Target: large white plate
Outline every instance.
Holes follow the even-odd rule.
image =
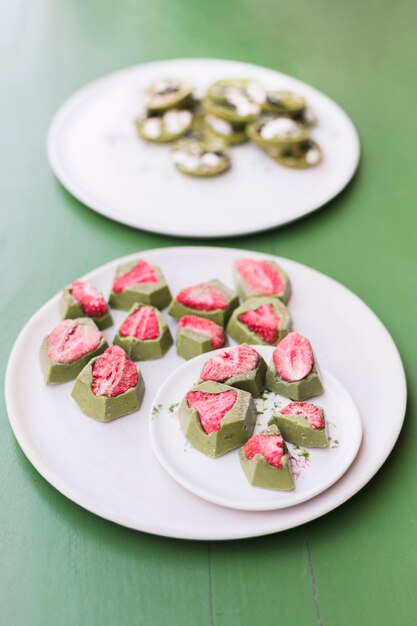
[[[208,355],[204,353],[180,367],[165,381],[154,400],[155,409],[151,415],[150,432],[153,449],[162,465],[177,482],[193,493],[213,503],[235,509],[258,511],[277,510],[305,502],[331,486],[344,474],[355,458],[360,446],[362,434],[361,420],[356,407],[348,392],[336,378],[321,368],[321,376],[325,392],[311,401],[324,409],[328,422],[329,447],[324,449],[312,448],[307,449],[288,444],[295,481],[295,489],[286,493],[256,488],[249,484],[242,470],[236,450],[216,459],[209,458],[191,447],[186,440],[180,428],[177,413],[177,405],[198,379]],[[274,410],[286,406],[291,400],[270,392],[256,401],[258,413],[255,433],[265,428]],[[266,346],[254,346],[269,365],[274,348]]]
[[[39,472],[62,493],[85,508],[103,517],[133,528],[157,534],[190,539],[223,539],[248,537],[280,531],[319,517],[344,502],[366,484],[387,458],[400,432],[405,412],[406,392],[404,372],[396,347],[383,325],[367,306],[351,292],[333,280],[297,262],[277,258],[291,276],[294,291],[290,304],[295,328],[312,340],[319,364],[334,374],[350,392],[362,418],[364,436],[357,458],[343,477],[325,492],[307,502],[278,511],[262,512],[242,512],[213,505],[189,493],[168,476],[153,454],[149,441],[148,418],[153,398],[161,384],[181,362],[172,348],[163,360],[140,364],[148,387],[141,412],[104,425],[83,416],[69,396],[71,384],[48,388],[43,382],[38,361],[38,351],[41,340],[59,320],[59,293],[33,316],[22,330],[11,353],[6,376],[6,399],[10,422],[22,449]],[[142,256],[162,267],[174,292],[183,287],[215,276],[232,286],[232,263],[240,255],[264,256],[252,252],[222,248],[182,247],[147,251]],[[108,293],[116,266],[131,257],[118,259],[87,274],[86,278]],[[123,316],[123,312],[115,312],[116,325]],[[108,338],[113,337],[111,329],[105,332]]]
[[[206,59],[184,59],[150,63],[133,67],[108,75],[84,87],[67,100],[55,115],[49,131],[48,142],[49,159],[56,176],[71,193],[89,207],[113,219],[138,228],[166,234],[196,237],[216,237],[249,233],[281,225],[298,218],[320,207],[340,192],[350,180],[358,164],[359,144],[356,132],[349,118],[333,101],[312,87],[286,75],[258,66],[231,61]],[[138,113],[141,93],[148,84],[158,78],[169,76],[191,79],[198,87],[205,88],[216,78],[240,76],[256,79],[267,86],[284,87],[304,95],[318,114],[319,124],[311,133],[323,147],[324,162],[314,169],[299,171],[279,167],[254,146],[247,144],[233,149],[233,168],[226,175],[204,180],[193,179],[177,172],[171,161],[168,147],[149,144],[137,138],[133,122]]]

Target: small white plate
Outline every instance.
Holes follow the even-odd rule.
[[[293,290],[290,305],[295,328],[311,340],[319,365],[341,380],[349,391],[361,415],[364,434],[359,453],[349,469],[333,486],[309,501],[279,511],[249,512],[227,509],[204,501],[178,485],[159,464],[150,445],[148,424],[154,396],[163,382],[184,361],[176,355],[173,347],[162,360],[139,363],[147,386],[144,401],[139,412],[107,424],[99,423],[84,416],[70,396],[71,383],[51,387],[44,384],[40,370],[38,353],[41,340],[59,321],[60,292],[35,313],[22,330],[13,348],[7,368],[5,390],[9,419],[18,442],[29,459],[44,478],[70,499],[100,516],[131,528],[167,536],[192,539],[235,539],[277,532],[315,519],[343,503],[368,482],[381,466],[394,446],[404,419],[406,392],[404,372],[396,347],[385,328],[371,310],[354,294],[327,276],[296,262],[271,256],[290,274]],[[229,285],[233,285],[232,265],[242,254],[264,259],[269,256],[245,250],[209,247],[177,247],[157,249],[117,259],[92,271],[84,277],[108,295],[117,265],[140,256],[162,267],[173,293],[184,287],[216,277]],[[125,315],[123,311],[114,311],[115,326],[104,333],[109,340]],[[170,328],[175,333],[176,322],[169,319]],[[389,376],[389,384],[380,389]]]
[[[51,124],[48,139],[48,154],[52,169],[63,185],[84,204],[110,218],[134,227],[165,234],[193,237],[218,237],[251,233],[285,224],[317,209],[329,201],[345,187],[355,172],[359,158],[359,143],[355,127],[342,109],[326,96],[312,87],[289,76],[263,67],[232,61],[213,59],[179,59],[139,65],[110,74],[89,84],[70,97],[57,112]],[[258,148],[248,143],[232,150],[233,167],[227,174],[211,179],[194,179],[180,174],[171,162],[169,147],[151,144],[138,139],[133,123],[139,112],[142,92],[149,83],[165,76],[190,79],[199,89],[205,89],[215,79],[231,77],[249,77],[270,88],[282,88],[292,90],[305,96],[317,115],[319,122],[311,135],[322,145],[324,160],[320,165],[309,170],[293,170],[278,166]]]
[[[150,428],[151,440],[155,454],[166,471],[181,485],[199,497],[219,505],[240,510],[263,511],[286,508],[308,500],[330,487],[344,474],[355,458],[360,446],[362,434],[361,420],[356,407],[348,392],[336,378],[321,368],[321,378],[326,392],[310,401],[323,408],[328,421],[330,444],[327,449],[301,448],[288,443],[295,480],[295,490],[288,492],[280,492],[256,488],[249,484],[241,467],[237,449],[216,459],[209,458],[191,447],[181,431],[177,415],[177,405],[198,379],[203,366],[210,355],[204,354],[189,361],[175,371],[164,383],[154,399],[155,408],[151,417]],[[258,416],[255,433],[266,427],[273,410],[285,407],[291,400],[269,392],[266,399],[257,399]],[[253,346],[269,365],[274,348],[265,346]],[[216,350],[211,355],[223,350]]]

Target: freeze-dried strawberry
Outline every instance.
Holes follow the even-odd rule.
[[[203,283],[198,285],[186,288],[179,292],[176,299],[179,302],[185,306],[198,310],[205,311],[210,311],[227,308],[228,302],[224,294],[218,289],[207,283]]]
[[[259,354],[255,349],[245,344],[244,344],[225,350],[211,357],[205,364],[200,376],[201,380],[211,380],[219,382],[223,381],[233,376],[246,373],[255,369],[259,361]]]
[[[103,354],[97,358],[93,365],[92,370],[93,382],[91,387],[94,394],[98,396],[114,397],[123,393],[137,384],[138,378],[138,373],[135,365],[132,361],[128,359],[126,352],[119,346],[108,347]]]
[[[152,306],[142,306],[124,321],[120,328],[119,333],[122,337],[135,337],[142,340],[149,340],[158,338],[159,334],[159,325],[157,316]]]
[[[315,429],[323,429],[325,424],[322,416],[319,409],[316,405],[310,403],[304,402],[295,402],[288,404],[285,408],[280,410],[280,413],[286,415],[301,415],[305,416],[306,421]]]
[[[281,276],[278,270],[272,265],[266,261],[244,258],[246,259],[239,259],[236,263],[237,270],[249,288],[260,295],[269,295],[274,294],[281,295],[284,290],[284,284]]]
[[[285,380],[291,382],[299,381],[306,377],[311,372],[313,365],[313,355],[310,343],[306,338],[295,332],[291,332],[278,344],[273,353],[273,359],[279,376]]]
[[[187,315],[179,319],[179,328],[188,328],[198,333],[204,334],[210,338],[213,350],[220,348],[224,345],[225,341],[223,330],[221,326],[210,320],[193,315]]]
[[[281,470],[281,461],[284,454],[284,446],[283,437],[280,435],[276,435],[256,434],[249,439],[244,446],[244,450],[246,457],[250,460],[257,454],[261,455],[272,465]]]
[[[203,429],[208,434],[219,431],[222,419],[233,407],[237,399],[237,393],[232,390],[213,394],[197,391],[187,393],[186,399],[189,407],[196,409]]]
[[[129,271],[115,278],[112,289],[114,292],[119,293],[123,291],[127,287],[132,284],[136,284],[155,283],[159,281],[158,277],[153,266],[144,260],[139,260],[137,264]]]
[[[73,320],[69,319],[61,321],[52,331],[48,337],[48,356],[51,361],[58,363],[70,363],[78,359],[97,348],[102,338],[101,334],[97,328],[88,324],[80,324]]]
[[[70,286],[70,293],[80,304],[82,309],[86,315],[99,318],[106,314],[108,311],[108,306],[101,292],[97,288],[90,284],[82,281],[73,281]]]
[[[239,321],[243,323],[252,331],[260,335],[265,342],[269,344],[275,344],[278,338],[278,334],[280,318],[271,304],[263,304],[256,309],[245,312],[239,316]]]

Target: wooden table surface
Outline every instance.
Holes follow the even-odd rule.
[[[55,110],[74,90],[101,75],[128,65],[159,59],[191,56],[229,58],[266,65],[307,81],[336,100],[353,119],[362,140],[362,160],[358,174],[348,189],[322,210],[297,223],[266,233],[220,241],[221,244],[274,253],[303,262],[337,279],[358,294],[384,322],[398,346],[409,376],[409,402],[405,425],[395,449],[375,478],[351,500],[322,518],[291,531],[252,540],[213,543],[170,540],[125,529],[86,512],[53,489],[26,460],[11,431],[3,401],[1,405],[0,504],[0,622],[2,626],[189,626],[318,625],[332,626],[415,625],[416,614],[417,462],[416,430],[413,413],[416,403],[416,294],[417,228],[415,107],[416,5],[410,1],[310,0],[153,0],[37,0],[2,1],[0,8],[2,138],[0,145],[1,191],[0,234],[2,313],[0,364],[3,373],[10,349],[22,325],[48,298],[77,276],[118,256],[155,247],[181,245],[190,241],[140,232],[105,219],[71,197],[54,178],[47,163],[45,145],[47,127]],[[389,382],[388,370],[380,393]]]

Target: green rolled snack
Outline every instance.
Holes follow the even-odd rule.
[[[265,151],[268,156],[278,164],[285,167],[296,169],[307,169],[316,166],[322,162],[323,158],[322,151],[318,143],[310,139],[308,139],[300,143],[292,146],[280,147],[273,147],[265,148]]]
[[[278,115],[289,115],[300,114],[306,109],[306,101],[304,97],[286,90],[270,90],[266,92],[266,97],[261,106],[264,112],[271,113]]]
[[[207,98],[212,101],[218,103],[223,103],[232,102],[237,99],[243,98],[253,103],[261,104],[265,102],[266,96],[266,92],[257,82],[250,79],[221,79],[216,81],[210,85],[207,91]]]
[[[225,141],[219,137],[213,135],[204,140],[195,139],[192,137],[185,137],[175,142],[172,148],[172,159],[177,169],[182,173],[193,177],[204,178],[215,176],[226,172],[231,166],[231,161],[230,152]]]
[[[191,127],[193,119],[193,113],[187,110],[171,109],[160,115],[144,115],[140,117],[134,122],[138,133],[141,138],[147,141],[157,143],[169,143],[177,139],[188,132]]]
[[[183,108],[189,105],[191,101],[193,88],[192,84],[187,81],[172,79],[161,79],[151,84],[147,89],[145,93],[146,108],[149,113],[163,113],[174,108]]]
[[[285,147],[292,146],[305,141],[309,138],[308,130],[304,125],[290,117],[263,115],[255,121],[247,126],[247,132],[250,139],[259,146],[267,148],[272,147]]]

